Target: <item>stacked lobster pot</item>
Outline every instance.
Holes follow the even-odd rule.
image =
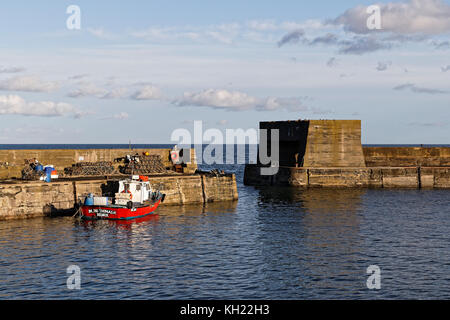
[[[121,167],[121,173],[125,174],[138,175],[161,174],[168,173],[161,159],[160,155],[143,155],[139,156],[127,157],[127,160],[125,166]]]
[[[44,171],[43,166],[40,162],[35,159],[25,159],[25,166],[21,173],[22,173],[22,179],[31,181],[34,180],[42,180],[42,177],[46,176]]]
[[[101,161],[97,162],[82,162],[74,164],[70,167],[64,169],[65,176],[90,176],[107,175],[115,173],[115,169],[112,162],[106,161]]]

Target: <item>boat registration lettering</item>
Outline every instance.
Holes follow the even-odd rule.
[[[110,214],[114,214],[116,213],[112,210],[102,209],[89,209],[89,213],[94,213],[98,215],[96,216],[100,216],[104,217],[109,215]]]
[[[109,215],[110,214],[104,213],[97,213],[97,217],[108,217]]]

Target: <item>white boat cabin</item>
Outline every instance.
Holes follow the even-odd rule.
[[[128,180],[123,180],[119,181],[119,189],[115,196],[115,204],[120,205],[127,205],[128,202],[131,201],[135,203],[142,203],[150,199],[152,190],[149,182],[140,180],[130,179],[126,179]]]

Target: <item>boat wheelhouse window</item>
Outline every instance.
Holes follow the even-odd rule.
[[[126,190],[130,190],[130,185],[128,184],[124,184],[124,189]]]
[[[136,191],[140,191],[141,189],[141,185],[136,185]]]

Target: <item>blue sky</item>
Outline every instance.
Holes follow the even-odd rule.
[[[448,144],[450,133],[450,2],[441,0],[374,1],[129,1],[125,2],[97,1],[18,1],[2,4],[0,15],[0,143],[129,143],[169,143],[172,130],[179,128],[192,129],[194,120],[204,120],[204,128],[233,129],[258,128],[258,121],[300,119],[362,119],[363,143],[427,143]],[[369,30],[366,26],[366,7],[378,3],[381,15],[381,30]],[[78,5],[81,10],[81,30],[69,30],[66,26],[68,5]]]

